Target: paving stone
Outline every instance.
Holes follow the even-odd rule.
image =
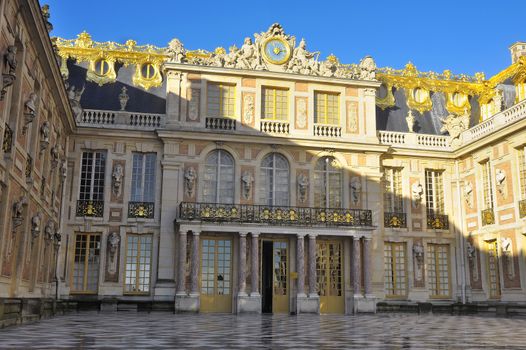
[[[347,316],[325,315],[246,315],[176,314],[162,312],[142,313],[117,312],[113,313],[82,312],[45,320],[34,324],[17,326],[0,330],[0,349],[215,349],[433,349],[524,349],[526,345],[526,319],[496,318],[473,316],[386,314]]]

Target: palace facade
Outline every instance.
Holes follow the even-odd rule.
[[[0,107],[2,192],[0,211],[0,297],[53,298],[83,302],[99,302],[103,308],[118,308],[118,304],[166,304],[177,311],[206,312],[338,313],[375,312],[377,305],[479,303],[526,303],[526,42],[511,46],[512,64],[493,77],[419,71],[411,62],[402,69],[377,68],[373,57],[366,56],[357,64],[343,64],[333,54],[323,59],[277,23],[227,49],[191,50],[174,38],[165,49],[128,40],[124,43],[96,42],[85,32],[70,40],[47,37],[48,12],[29,20],[26,9],[15,13],[18,2],[35,11],[36,1],[12,1],[2,2],[0,48],[4,55],[2,100]],[[6,74],[17,78],[6,85]],[[11,52],[16,47],[14,68]]]

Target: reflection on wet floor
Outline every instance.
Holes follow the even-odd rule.
[[[86,312],[62,316],[32,324],[13,327],[0,330],[0,349],[89,349],[93,348],[106,349],[189,349],[308,349],[312,348],[337,349],[521,349],[526,348],[526,319],[496,318],[469,316],[386,314],[350,316],[322,315],[277,316],[265,315],[231,315],[151,313],[107,313]]]

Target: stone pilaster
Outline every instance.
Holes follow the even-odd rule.
[[[251,249],[251,286],[252,290],[250,295],[256,297],[260,297],[259,286],[259,242],[257,233],[251,233],[252,240]]]
[[[316,277],[317,279],[316,272],[316,235],[313,234],[309,234],[309,253],[308,257],[309,261],[308,260],[309,276],[309,297],[317,297],[318,295],[316,289]]]
[[[297,291],[298,297],[306,297],[305,290],[305,273],[304,250],[304,235],[297,235],[297,278]]]
[[[193,231],[192,249],[191,262],[191,295],[199,295],[199,289],[198,285],[199,277],[199,256],[200,232],[196,231]]]
[[[239,275],[239,279],[238,284],[239,282],[238,295],[241,296],[247,296],[246,289],[246,239],[247,233],[243,232],[240,232],[239,235]]]
[[[353,255],[352,259],[353,283],[353,293],[355,297],[362,297],[361,288],[361,256],[360,241],[360,237],[354,235],[353,240]]]
[[[364,242],[363,240],[364,248],[363,266],[364,278],[364,293],[366,297],[372,297],[371,274],[372,274],[371,267],[371,237],[364,237]]]
[[[177,274],[177,290],[176,295],[187,295],[186,291],[185,282],[185,277],[186,273],[185,269],[187,252],[187,232],[181,231],[179,233],[178,267]]]

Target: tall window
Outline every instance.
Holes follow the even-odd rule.
[[[384,211],[387,212],[399,213],[403,213],[404,211],[402,192],[402,169],[398,168],[385,168],[384,172],[385,176],[384,203]]]
[[[426,170],[426,207],[428,215],[439,214],[444,214],[443,175],[443,171],[431,170]]]
[[[203,200],[209,203],[215,203],[232,204],[234,201],[234,159],[229,153],[223,150],[215,150],[210,153],[206,159],[204,177]]]
[[[484,205],[484,209],[493,209],[494,205],[493,203],[494,193],[493,184],[491,176],[491,166],[489,160],[484,161],[486,162],[481,163],[482,167],[483,194]]]
[[[500,274],[499,265],[499,249],[498,244],[496,240],[491,241],[487,242],[487,262],[488,280],[490,299],[496,299],[500,298],[501,294]]]
[[[407,293],[406,255],[406,243],[388,242],[384,242],[384,272],[386,295],[392,297],[405,297]]]
[[[80,190],[79,199],[83,200],[104,201],[104,188],[105,166],[105,153],[97,151],[85,151],[82,155],[81,167]]]
[[[526,146],[524,146],[519,149],[519,167],[520,187],[521,197],[522,199],[526,199]]]
[[[149,293],[150,289],[151,267],[152,245],[152,235],[145,235],[127,234],[127,246],[125,276],[125,293]]]
[[[334,93],[329,93],[315,92],[315,123],[335,125],[339,125],[339,95]]]
[[[133,202],[155,202],[155,181],[156,159],[156,153],[133,153],[132,187],[131,200]]]
[[[208,116],[213,117],[231,118],[235,118],[235,86],[231,85],[214,83],[210,83],[207,88],[208,100]]]
[[[260,170],[260,200],[262,204],[273,206],[289,206],[289,164],[286,158],[282,155],[278,153],[271,153],[263,159]]]
[[[449,244],[427,244],[428,250],[427,255],[428,265],[427,267],[429,287],[431,296],[437,298],[450,298],[449,271]]]
[[[100,246],[101,238],[100,234],[77,233],[75,239],[75,252],[72,279],[72,292],[89,293],[96,293],[97,291],[99,275],[100,251]]]
[[[342,206],[342,172],[338,162],[334,157],[322,157],[316,164],[314,174],[314,204],[316,207],[329,208],[338,208]]]
[[[263,119],[280,120],[288,120],[288,90],[284,89],[272,88],[264,87],[262,93],[262,104],[263,110],[262,117]]]

